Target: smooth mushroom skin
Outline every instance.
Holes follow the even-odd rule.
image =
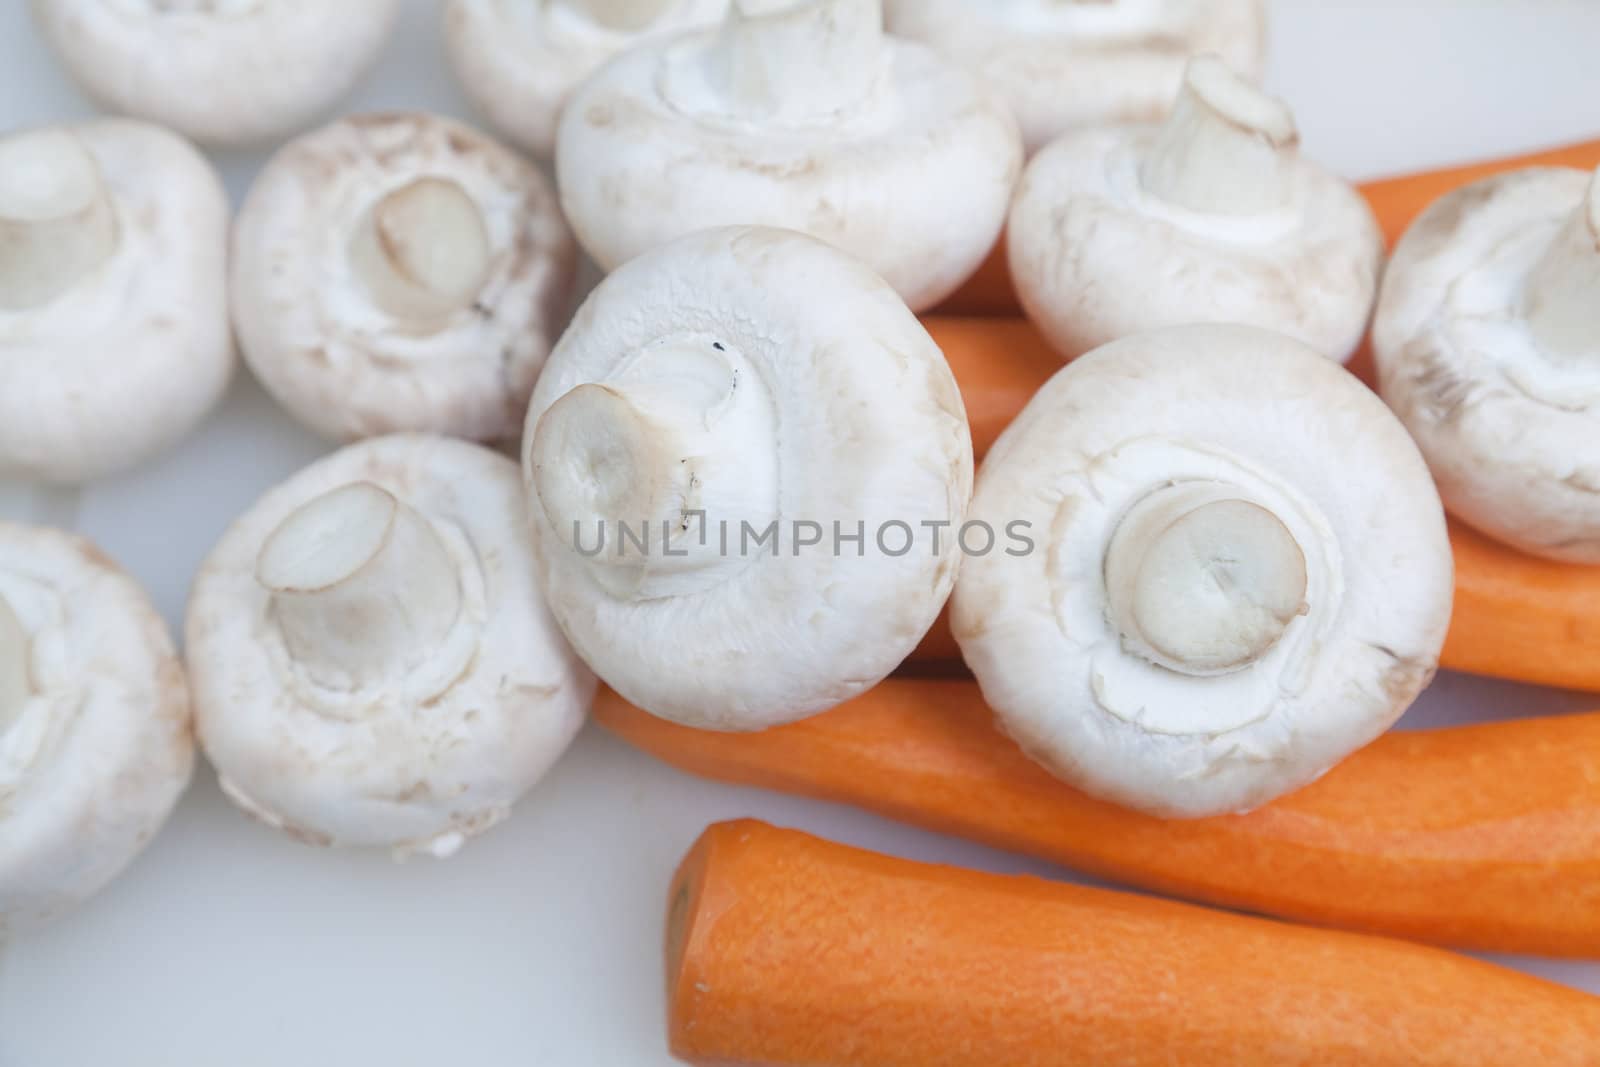
[[[1021,305],[1063,358],[1069,359],[1115,339],[1149,329],[1204,322],[1249,324],[1287,334],[1344,363],[1361,343],[1376,295],[1383,262],[1383,240],[1372,211],[1354,188],[1301,157],[1293,118],[1286,106],[1241,79],[1212,56],[1192,61],[1174,112],[1163,126],[1096,129],[1067,135],[1037,154],[1022,176],[1008,222],[1008,257]]]
[[[395,435],[353,444],[311,465],[268,493],[230,526],[195,578],[187,613],[186,638],[199,735],[227,796],[254,817],[309,844],[389,848],[398,856],[421,853],[444,857],[501,820],[567,748],[583,721],[595,683],[563,639],[535,584],[517,463],[480,445],[430,435]]]
[[[1259,79],[1265,66],[1267,16],[1262,0],[884,0],[889,32],[925,43],[969,68],[999,90],[1020,122],[1029,155],[1064,133],[1089,126],[1160,121],[1167,116],[1191,55],[1216,54],[1248,78]]]
[[[1448,509],[1487,534],[1537,556],[1600,565],[1600,356],[1600,175],[1567,168],[1534,168],[1489,178],[1450,193],[1423,212],[1398,244],[1383,289],[1373,335],[1381,394],[1405,424],[1426,456]]]
[[[868,689],[902,662],[932,624],[952,587],[961,559],[953,544],[970,496],[973,459],[965,411],[947,363],[925,330],[884,282],[837,249],[790,231],[741,226],[696,234],[624,264],[592,293],[554,353],[530,404],[523,455],[536,557],[550,606],[579,653],[609,685],[640,707],[683,724],[721,730],[758,730],[827,709]]]
[[[298,419],[327,438],[343,441],[404,431],[434,432],[489,442],[516,437],[530,392],[571,301],[577,252],[548,183],[536,168],[497,142],[453,120],[421,112],[348,117],[290,143],[275,156],[253,185],[236,224],[232,270],[234,320],[246,360],[262,384]]]
[[[887,281],[915,311],[937,304],[974,271],[996,242],[1023,159],[1017,126],[997,96],[971,76],[924,47],[884,36],[878,0],[736,0],[723,27],[642,45],[603,68],[576,92],[562,120],[556,161],[563,206],[584,248],[606,270],[692,231],[721,225],[753,224],[798,230],[850,252]]]
[[[191,431],[220,402],[235,365],[226,297],[228,202],[216,170],[189,143],[158,127],[134,120],[104,119],[0,135],[0,477],[68,485],[90,481],[135,465],[167,449]]]
[[[447,48],[451,66],[469,98],[496,130],[518,147],[544,159],[553,156],[559,118],[569,96],[580,83],[611,58],[651,38],[718,23],[727,11],[729,0],[447,0],[443,7]]]
[[[1382,402],[1350,374],[1290,338],[1250,327],[1202,325],[1151,332],[1108,344],[1058,372],[997,441],[979,476],[970,516],[997,526],[1018,522],[1033,545],[966,560],[952,602],[953,631],[1002,727],[1049,771],[1094,796],[1163,817],[1202,817],[1249,810],[1313,780],[1391,725],[1433,677],[1452,607],[1453,567],[1442,507],[1417,448]]]
[[[0,521],[0,939],[59,917],[107,886],[143,849],[164,824],[191,778],[194,748],[189,695],[183,670],[164,622],[138,584],[88,542],[64,531]]]
[[[392,30],[400,8],[399,0],[102,0],[31,0],[31,10],[41,35],[79,85],[104,108],[155,121],[207,144],[248,144],[286,135],[308,126],[347,94],[375,63]]]

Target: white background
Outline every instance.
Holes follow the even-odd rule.
[[[1064,876],[1040,864],[921,833],[841,808],[696,781],[657,765],[592,729],[507,823],[444,864],[318,851],[276,836],[227,807],[205,769],[169,827],[126,876],[88,907],[48,930],[0,949],[0,1067],[443,1064],[465,1067],[665,1065],[660,934],[665,884],[678,858],[706,823],[749,814],[904,856]],[[1296,109],[1307,153],[1356,178],[1600,135],[1600,3],[1595,0],[1277,0],[1269,81]],[[148,585],[166,618],[177,624],[192,569],[228,521],[265,489],[322,451],[241,376],[223,409],[174,456],[91,491],[80,503],[0,485],[0,516],[58,518],[93,537]],[[379,70],[346,108],[419,107],[469,114],[444,67],[433,0],[414,0]],[[0,129],[81,115],[90,110],[36,43],[21,0],[0,0]],[[1403,723],[1409,727],[1582,707],[1592,699],[1443,676]],[[1600,965],[1513,960],[1517,965],[1600,992]],[[264,157],[240,152],[219,158],[236,199]]]

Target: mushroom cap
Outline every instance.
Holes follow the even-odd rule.
[[[889,31],[929,45],[980,75],[1001,94],[1018,120],[1030,155],[1065,132],[1094,124],[1154,122],[1167,115],[1191,54],[1216,53],[1237,71],[1258,79],[1263,70],[1266,45],[1266,14],[1263,0],[1118,0],[1112,3],[1062,3],[1056,0],[884,0]]]
[[[805,235],[755,226],[699,232],[628,262],[599,284],[558,345],[531,401],[524,441],[524,469],[541,582],[556,617],[583,658],[624,698],[662,717],[704,729],[753,730],[817,713],[865,691],[897,667],[930,628],[949,594],[961,559],[949,543],[964,517],[972,482],[972,446],[965,411],[948,365],[928,334],[889,287],[853,258]],[[764,432],[736,434],[727,446],[771,481],[770,511],[749,520],[756,530],[769,514],[780,529],[771,554],[721,507],[715,458],[682,457],[709,474],[691,480],[682,515],[699,502],[701,544],[719,557],[716,583],[676,595],[630,597],[609,591],[602,560],[591,561],[565,542],[539,492],[540,424],[546,413],[582,385],[622,383],[650,369],[652,358],[688,361],[684,346],[722,364],[727,404],[746,405],[726,417],[713,407],[706,420],[751,418]],[[598,476],[598,460],[573,450],[553,457],[585,479]],[[899,555],[906,532],[878,533],[895,521],[911,526],[915,546]],[[802,548],[799,522],[816,523],[821,544]],[[949,523],[937,554],[926,522]],[[860,544],[836,539],[836,529],[848,538],[864,530]],[[697,531],[689,525],[677,543],[688,544]],[[620,531],[608,543],[623,551]]]
[[[347,117],[289,143],[274,157],[253,184],[236,223],[232,269],[234,321],[246,360],[265,388],[298,419],[329,439],[346,440],[401,431],[435,432],[488,441],[514,437],[559,323],[570,305],[577,253],[548,183],[533,165],[486,136],[448,118],[418,112]],[[413,300],[418,315],[387,310],[362,275],[352,244],[380,202],[430,179],[466,194],[461,209],[480,218],[486,266],[459,305],[430,314]],[[414,252],[425,268],[440,242],[424,238]]]
[[[1162,816],[1199,817],[1248,810],[1311,781],[1387,728],[1431,679],[1450,615],[1454,571],[1442,509],[1422,459],[1398,422],[1374,395],[1342,369],[1288,338],[1250,327],[1201,325],[1147,333],[1108,344],[1058,372],[997,441],[980,474],[970,516],[997,525],[1024,522],[1033,550],[967,559],[953,599],[952,630],[1002,727],[1040,764],[1091,795]],[[1269,511],[1303,554],[1303,614],[1288,613],[1279,638],[1247,664],[1187,672],[1160,666],[1134,649],[1113,616],[1119,534],[1136,506],[1174,488],[1218,490]],[[1202,554],[1199,589],[1171,580],[1170,558],[1159,558],[1146,620],[1184,640],[1219,636],[1188,625],[1249,580],[1270,546],[1246,523]]]
[[[0,613],[10,609],[27,640],[25,667],[33,692],[10,719],[0,708],[0,937],[53,919],[95,894],[122,871],[162,827],[189,782],[195,753],[185,676],[164,623],[138,584],[88,542],[63,531],[0,521]]]
[[[1231,215],[1192,210],[1152,195],[1141,183],[1140,164],[1160,135],[1155,127],[1130,126],[1069,133],[1032,159],[1019,184],[1008,222],[1008,254],[1020,303],[1064,359],[1140,331],[1194,323],[1242,323],[1286,334],[1341,362],[1348,360],[1362,341],[1377,291],[1383,263],[1383,238],[1369,206],[1352,186],[1298,156],[1287,159],[1287,203],[1252,214]]]
[[[348,93],[378,58],[399,13],[399,0],[212,0],[207,3],[173,3],[168,0],[31,0],[32,14],[44,38],[79,85],[102,106],[163,124],[205,143],[243,144],[281,136],[306,126]]]
[[[97,164],[114,220],[117,241],[109,257],[49,302],[36,307],[0,311],[0,476],[55,483],[81,483],[129,467],[167,449],[192,430],[220,401],[234,370],[234,354],[225,293],[229,204],[216,170],[191,145],[161,128],[136,120],[99,119],[58,128],[76,138]]]
[[[1567,168],[1534,168],[1493,176],[1444,195],[1419,216],[1396,247],[1385,281],[1372,335],[1381,393],[1422,448],[1448,509],[1482,531],[1533,554],[1580,563],[1600,564],[1600,460],[1594,444],[1600,437],[1600,370],[1593,360],[1563,368],[1546,363],[1521,311],[1529,274],[1583,201],[1594,175]],[[1595,322],[1600,325],[1600,289],[1592,294]]]
[[[399,854],[423,852],[441,856],[500,821],[566,750],[585,717],[595,682],[567,646],[539,595],[527,542],[521,486],[515,462],[480,445],[427,435],[399,435],[358,442],[320,460],[268,492],[229,527],[195,578],[187,613],[186,638],[199,736],[228,796],[251,815],[310,844],[393,848]],[[290,656],[272,611],[273,598],[255,575],[268,537],[302,505],[330,491],[364,481],[378,486],[417,512],[446,547],[462,598],[444,639],[409,671],[350,689],[319,684]]]
[[[729,0],[667,0],[645,26],[635,29],[618,28],[584,17],[579,5],[555,2],[514,3],[503,0],[447,0],[443,8],[449,62],[467,95],[496,130],[517,146],[545,159],[554,153],[558,120],[574,88],[612,57],[648,38],[717,23],[727,9]]]
[[[696,71],[720,37],[716,31],[692,33],[640,46],[604,67],[576,91],[562,118],[556,162],[563,207],[583,247],[605,270],[695,230],[727,225],[753,224],[799,230],[854,254],[891,285],[914,311],[931,307],[950,294],[976,269],[997,241],[1023,157],[1016,124],[999,98],[970,75],[922,46],[885,38],[876,56],[883,68],[869,93],[852,108],[807,125],[721,116]]]

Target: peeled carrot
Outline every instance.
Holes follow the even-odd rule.
[[[1093,800],[1054,779],[996,730],[974,682],[890,680],[832,712],[757,734],[716,734],[679,727],[634,708],[607,689],[598,694],[594,715],[606,728],[647,753],[700,776],[851,804],[908,823],[1042,858],[1101,877],[1183,897],[1324,925],[1470,948],[1600,958],[1600,713],[1417,732],[1390,732],[1307,787],[1250,814],[1190,821],[1164,821]]]
[[[922,322],[946,356],[960,387],[971,428],[975,454],[981,457],[1044,383],[1064,365],[1033,326],[1023,318],[993,319],[949,317],[928,317]]]
[[[1359,187],[1373,208],[1387,241],[1392,245],[1422,210],[1443,194],[1484,177],[1509,170],[1532,166],[1567,166],[1591,170],[1600,165],[1600,139],[1544,151],[1473,164],[1433,170],[1365,183]],[[942,314],[984,316],[1016,315],[1021,311],[1013,288],[1003,238],[968,282],[937,309]]]
[[[1552,1065],[1600,1063],[1600,998],[1496,966],[1406,942],[1288,925],[1129,894],[900,860],[743,819],[710,827],[686,857],[671,887],[666,939],[670,1046],[695,1065],[785,1067],[1149,1067],[1225,1065]]]
[[[1456,604],[1441,663],[1450,669],[1537,684],[1600,691],[1600,567],[1540,560],[1489,539],[1454,521],[1450,533],[1456,557]],[[976,455],[981,459],[1002,430],[1062,364],[1050,354],[1041,337],[1021,319],[929,317],[923,321],[948,358],[969,411]],[[911,658],[916,667],[959,660],[959,650],[949,630],[947,614],[943,614]]]

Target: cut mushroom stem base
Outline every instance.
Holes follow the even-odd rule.
[[[118,243],[115,212],[96,161],[76,134],[60,129],[40,129],[0,138],[0,310],[24,310],[49,303],[110,257]]]
[[[747,523],[759,529],[777,517],[771,406],[755,373],[740,373],[743,355],[721,342],[697,335],[647,347],[626,370],[602,383],[581,384],[563,395],[542,414],[535,427],[529,457],[534,491],[558,538],[592,564],[596,578],[614,595],[636,599],[688,593],[712,587],[745,564],[739,554],[726,551],[725,536],[712,535],[709,527]]]
[[[375,204],[356,233],[351,248],[353,269],[379,306],[394,317],[413,321],[439,318],[471,306],[483,286],[491,268],[491,245],[481,210],[462,186],[450,180],[425,176],[388,193]]]
[[[266,540],[258,558],[256,578],[271,594],[272,610],[290,656],[319,685],[346,690],[404,674],[432,656],[452,628],[460,611],[462,597],[455,566],[446,548],[426,518],[377,485],[358,481],[318,496],[291,513]]]
[[[1200,57],[1191,62],[1174,109],[1142,163],[1139,177],[1148,193],[1195,211],[1235,215],[1256,214],[1283,206],[1290,199],[1298,135],[1292,114],[1284,103],[1264,93],[1213,57]]]
[[[1540,348],[1552,359],[1572,363],[1592,361],[1600,356],[1600,171],[1596,171],[1584,201],[1560,231],[1526,283],[1524,314]]]
[[[1106,554],[1105,567],[1109,614],[1127,650],[1171,671],[1198,676],[1226,673],[1248,667],[1275,646],[1293,619],[1308,612],[1306,556],[1286,526],[1270,510],[1240,497],[1238,490],[1218,482],[1172,484],[1149,494],[1131,508],[1117,527]]]

